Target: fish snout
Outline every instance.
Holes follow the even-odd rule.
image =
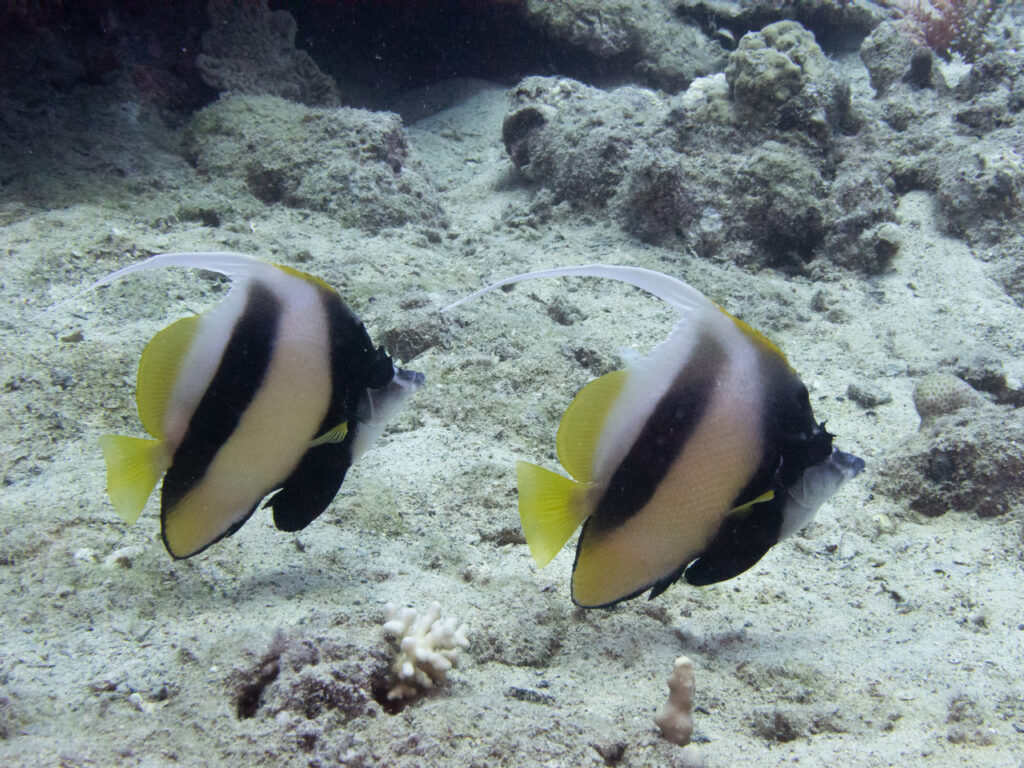
[[[836,469],[840,471],[846,481],[851,479],[864,470],[866,463],[863,459],[853,454],[834,449],[829,461]]]
[[[425,384],[425,375],[422,373],[406,369],[395,367],[395,382],[404,388],[405,386],[415,390],[421,387]]]

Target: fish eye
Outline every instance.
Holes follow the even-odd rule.
[[[810,437],[807,454],[809,465],[816,465],[828,460],[832,453],[832,439],[833,435],[824,428],[824,422],[822,422],[814,434]]]
[[[368,373],[367,387],[371,389],[378,389],[386,386],[391,382],[394,377],[394,366],[391,358],[386,352],[383,347],[379,347],[375,352],[375,356]]]

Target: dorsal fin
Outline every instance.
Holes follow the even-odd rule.
[[[762,333],[744,321],[736,317],[724,309],[720,308],[721,312],[726,315],[734,322],[741,332],[754,342],[758,346],[781,357],[788,364],[784,354],[779,347]]]
[[[270,264],[250,255],[234,252],[210,251],[212,252],[172,252],[155,255],[148,259],[122,268],[99,279],[73,295],[59,302],[40,313],[40,317],[48,314],[98,288],[129,274],[170,266],[177,266],[201,269],[221,273],[233,279],[243,277],[261,269],[282,269],[276,265]]]
[[[606,278],[633,285],[661,299],[677,310],[683,319],[695,312],[713,308],[728,316],[744,334],[759,346],[788,362],[780,349],[763,334],[710,300],[699,291],[683,281],[665,274],[644,268],[614,265],[590,264],[549,269],[519,274],[500,280],[442,308],[442,313],[497,288],[522,281],[547,277],[584,276]]]
[[[562,465],[577,482],[585,484],[592,481],[594,454],[608,414],[621,391],[627,376],[626,371],[614,371],[590,382],[580,390],[567,409],[560,423],[556,441],[558,458]]]
[[[502,286],[526,280],[548,277],[579,276],[601,277],[627,283],[646,291],[661,299],[683,313],[691,312],[697,309],[716,306],[699,291],[688,284],[673,277],[646,268],[599,264],[563,267],[520,274],[503,279],[473,293],[445,307],[441,311],[447,311],[483,294]]]
[[[179,319],[156,334],[143,351],[138,368],[136,400],[141,423],[149,434],[161,441],[165,436],[163,428],[165,415],[172,390],[179,377],[182,362],[190,347],[199,325],[200,316],[195,315]]]
[[[97,280],[77,295],[81,295],[129,274],[170,266],[177,266],[201,269],[217,272],[230,277],[241,276],[261,268],[276,266],[247,254],[232,252],[210,251],[212,252],[172,252],[155,255],[143,261],[124,267]]]

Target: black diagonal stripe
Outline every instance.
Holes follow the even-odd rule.
[[[748,483],[733,501],[732,508],[742,507],[771,489],[775,493],[772,499],[755,505],[746,511],[725,517],[718,530],[695,560],[685,567],[684,576],[690,584],[701,586],[733,578],[755,565],[778,540],[784,522],[787,490],[809,466],[831,454],[831,437],[818,427],[811,408],[806,387],[781,356],[762,350],[759,359],[760,376],[764,383],[765,405],[761,421],[762,459]]]
[[[732,508],[743,506],[761,495],[776,485],[775,475],[779,471],[782,458],[782,450],[788,434],[814,427],[813,416],[809,409],[806,387],[781,356],[763,351],[759,355],[759,375],[764,384],[764,406],[760,426],[762,449],[761,461],[746,485],[733,501]],[[805,424],[804,412],[810,413],[810,425]]]
[[[707,333],[701,333],[692,353],[646,421],[636,440],[612,475],[610,483],[585,526],[580,542],[590,533],[598,533],[618,527],[647,504],[691,438],[714,396],[715,388],[726,364],[726,353],[717,339]]]
[[[785,489],[791,487],[808,467],[825,460],[831,455],[832,444],[831,437],[815,420],[806,387],[800,378],[778,354],[762,351],[759,357],[759,375],[764,384],[764,406],[761,425],[762,457],[759,465],[747,484],[734,500],[733,507],[743,506],[773,487]]]
[[[309,449],[278,491],[267,502],[266,506],[272,508],[276,528],[286,531],[296,531],[304,528],[324,511],[337,493],[352,462],[352,446],[360,427],[356,417],[368,387],[372,386],[372,373],[377,354],[362,322],[333,291],[321,290],[321,297],[327,317],[329,337],[324,343],[329,345],[332,389],[329,408],[316,434],[322,434],[344,422],[348,422],[348,433],[342,443],[329,443]]]
[[[282,309],[279,302],[269,289],[254,281],[250,284],[245,308],[235,325],[213,378],[203,395],[190,421],[184,437],[174,454],[171,466],[163,480],[161,509],[163,517],[203,478],[219,449],[227,442],[261,386],[273,356],[274,344]]]

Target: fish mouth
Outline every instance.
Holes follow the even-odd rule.
[[[859,474],[864,470],[866,463],[863,459],[853,454],[844,452],[833,448],[833,452],[828,462],[843,475],[845,480],[851,479]]]
[[[379,423],[382,430],[384,424],[396,413],[415,391],[424,385],[426,376],[422,373],[394,366],[394,374],[392,380],[382,388],[376,389],[367,388],[364,403],[360,410],[359,420],[365,423]]]
[[[422,387],[425,383],[425,375],[422,373],[397,367],[395,369],[395,382],[404,387],[408,387],[414,390]]]

